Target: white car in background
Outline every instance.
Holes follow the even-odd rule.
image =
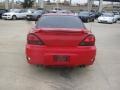
[[[26,18],[27,15],[34,12],[34,9],[11,9],[10,12],[5,13],[2,15],[2,19],[10,19],[14,20],[18,19],[22,19]]]
[[[68,10],[59,10],[57,13],[69,14],[73,14],[72,11]]]
[[[117,22],[117,19],[113,13],[104,13],[99,17],[98,18],[98,22],[101,23],[112,23],[110,24],[115,23]]]
[[[120,20],[120,13],[116,11],[112,12],[114,13],[115,18],[117,18],[117,20]]]

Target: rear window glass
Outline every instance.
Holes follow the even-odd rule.
[[[36,28],[74,28],[78,29],[81,28],[85,28],[84,24],[82,22],[78,17],[74,16],[42,16],[38,21],[36,24]]]

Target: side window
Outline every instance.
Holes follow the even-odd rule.
[[[1,13],[5,13],[7,11],[3,10],[0,10]]]
[[[19,13],[23,13],[23,10],[20,10]]]
[[[24,12],[28,12],[28,10],[26,9],[24,9]]]
[[[18,13],[25,13],[27,11],[24,10],[22,10]]]
[[[94,15],[91,11],[90,14],[91,16]]]
[[[30,9],[32,10],[29,10],[29,13],[34,13],[34,10]]]
[[[0,12],[3,12],[3,10],[0,10]]]

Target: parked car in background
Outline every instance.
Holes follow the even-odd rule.
[[[117,11],[112,12],[114,13],[115,18],[117,18],[117,20],[120,20],[120,13]]]
[[[81,11],[78,15],[79,18],[84,22],[90,22],[95,20],[95,14],[93,12],[85,11]]]
[[[54,7],[53,10],[60,11],[64,9],[58,7]]]
[[[2,15],[2,19],[16,19],[16,14],[19,14],[19,12],[22,10],[20,9],[10,9],[9,12],[5,13]],[[18,16],[19,15],[17,15],[17,16]]]
[[[26,55],[28,63],[35,65],[52,66],[56,66],[71,67],[87,65],[92,65],[95,59],[96,54],[95,37],[92,33],[91,31],[88,31],[80,19],[76,16],[69,14],[55,14],[51,13],[53,14],[44,14],[36,23],[36,24],[35,28],[30,31],[27,36],[26,53]]]
[[[45,11],[43,10],[36,10],[35,12],[27,15],[26,18],[28,20],[32,20],[37,21],[44,13],[45,15]]]
[[[99,12],[95,10],[93,10],[89,11],[95,15],[95,19],[96,19],[103,14],[101,13],[103,12]]]
[[[68,14],[72,14],[73,13],[69,10],[60,10],[56,12],[59,13]]]
[[[73,12],[69,10],[61,9],[56,10],[58,9],[53,9],[55,10],[50,10],[49,13],[58,13],[69,14],[73,14]]]
[[[43,8],[38,8],[35,10],[46,10]]]
[[[0,18],[2,18],[2,15],[7,12],[9,11],[5,9],[0,9]]]
[[[117,18],[115,17],[113,13],[104,13],[98,18],[98,22],[101,23],[112,23],[110,24],[117,22]]]
[[[95,16],[95,20],[96,19],[103,14],[100,12],[94,12]]]
[[[22,19],[26,18],[26,15],[30,13],[33,13],[34,11],[34,9],[11,9],[10,12],[4,13],[2,16],[3,19],[10,19],[14,20],[18,19]]]
[[[49,10],[49,13],[57,13],[59,11],[63,10],[63,9],[56,7],[55,7],[51,10]]]

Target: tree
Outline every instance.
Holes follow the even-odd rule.
[[[23,0],[25,1],[20,4],[24,7],[22,8],[30,8],[34,5],[34,1],[36,0]]]

